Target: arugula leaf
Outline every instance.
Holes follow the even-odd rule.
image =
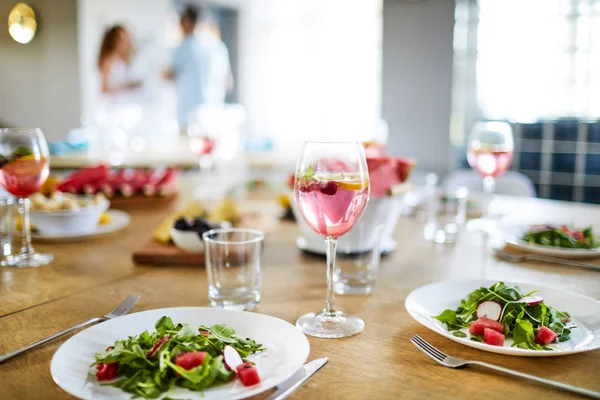
[[[457,330],[469,325],[459,318],[454,310],[446,309],[448,310],[443,311],[440,315],[432,317],[438,320],[445,324],[449,330]]]
[[[232,328],[225,325],[217,324],[219,325],[214,325],[210,327],[211,336],[213,336],[219,340],[229,344],[238,342],[233,336],[235,335],[235,330]]]
[[[467,334],[461,331],[455,331],[451,334],[453,334],[453,336],[461,338],[466,338],[467,336]]]
[[[155,325],[155,327],[156,331],[160,334],[164,334],[167,330],[170,330],[174,328],[174,325],[171,319],[172,318],[166,317],[168,316],[164,316],[159,319]]]
[[[533,326],[528,320],[518,319],[515,322],[515,326],[513,332],[513,346],[515,346],[526,349],[539,350],[545,350],[542,346],[536,343],[535,342],[535,335],[534,331]]]
[[[184,324],[180,331],[177,333],[176,338],[181,339],[186,339],[200,335],[199,334],[199,327],[195,325],[191,324]]]
[[[483,343],[484,341],[483,339],[478,336],[474,335],[471,335],[470,340]]]

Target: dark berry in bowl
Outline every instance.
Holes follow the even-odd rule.
[[[193,231],[194,222],[195,221],[190,219],[184,218],[179,218],[175,223],[173,227],[177,230],[184,231]]]

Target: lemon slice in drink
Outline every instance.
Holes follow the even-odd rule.
[[[361,180],[359,181],[337,181],[336,183],[340,189],[347,190],[362,190],[368,187],[369,183],[368,180]]]

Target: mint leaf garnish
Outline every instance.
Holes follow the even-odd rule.
[[[34,153],[27,147],[23,146],[19,146],[13,151],[13,155],[17,157],[20,157],[32,155]]]
[[[304,173],[304,178],[309,179],[313,178],[315,174],[315,172],[313,168],[312,164],[308,166],[308,167]]]

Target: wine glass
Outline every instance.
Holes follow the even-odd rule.
[[[484,221],[490,221],[490,212],[489,210],[495,187],[496,178],[502,175],[510,166],[513,158],[514,150],[513,134],[511,126],[507,122],[491,121],[487,122],[475,122],[469,138],[467,158],[470,166],[478,171],[483,176],[483,188],[487,199],[487,203],[485,209]]]
[[[363,146],[359,141],[352,142],[306,142],[297,164],[294,187],[295,202],[300,213],[310,228],[320,235],[325,237],[327,261],[327,292],[325,308],[321,312],[305,314],[297,320],[296,325],[307,335],[325,338],[337,338],[350,336],[361,332],[365,326],[362,319],[337,311],[335,307],[333,284],[337,239],[349,231],[360,219],[367,205],[370,191],[367,166]]]
[[[48,146],[41,129],[10,128],[8,129],[0,129],[0,184],[10,193],[18,198],[19,211],[22,215],[22,246],[19,254],[8,257],[1,264],[5,266],[18,267],[36,267],[50,263],[55,258],[50,254],[36,253],[31,245],[30,224],[30,203],[29,196],[39,191],[49,174],[49,155]]]

